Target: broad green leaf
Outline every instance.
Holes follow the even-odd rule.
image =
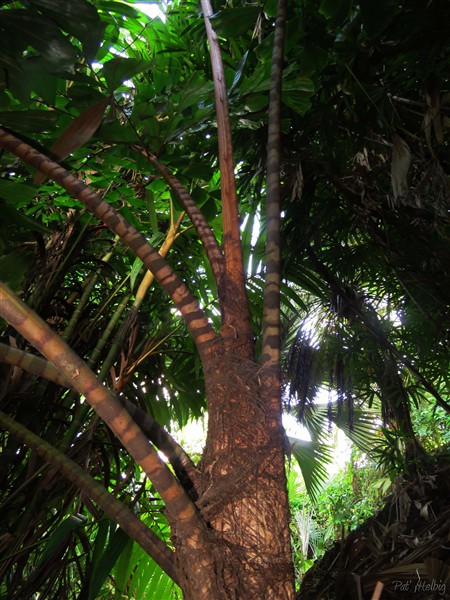
[[[243,55],[241,59],[240,60],[235,73],[233,81],[230,87],[229,93],[230,95],[237,86],[241,80],[247,62],[249,51],[248,49]]]
[[[29,4],[43,11],[43,13],[52,17],[64,30],[76,37],[93,26],[99,24],[99,19],[98,14],[93,5],[86,0],[29,0]]]
[[[91,574],[89,583],[88,600],[96,600],[103,584],[110,573],[119,557],[124,550],[130,538],[119,528],[112,530],[113,525],[111,521],[110,530],[110,535],[108,545],[104,548],[103,552]]]
[[[31,11],[16,9],[14,10],[2,11],[1,27],[9,37],[13,36],[17,36],[27,44],[39,51],[46,60],[53,73],[61,73],[67,71],[73,71],[76,58],[76,52],[74,48],[56,25],[39,15],[35,14]]]
[[[114,570],[114,576],[116,591],[115,593],[118,598],[122,597],[122,594],[125,594],[127,585],[132,574],[131,564],[134,542],[132,539],[128,539],[128,540],[117,561]]]
[[[110,526],[110,522],[108,518],[104,518],[98,523],[98,527],[96,532],[92,555],[91,566],[92,572],[94,572],[101,557],[103,555],[107,540]]]
[[[244,78],[240,86],[241,95],[242,94],[270,91],[270,73],[271,67],[270,62],[259,61],[257,66],[251,77]],[[294,89],[306,91],[313,91],[313,84],[309,78],[296,76],[293,80],[292,75],[298,73],[298,65],[294,63],[285,68],[283,74],[283,89]]]
[[[282,89],[282,101],[294,111],[301,115],[305,114],[311,108],[311,101],[310,97],[314,90],[314,84],[309,78],[303,77],[298,77],[294,79],[283,80]]]
[[[136,258],[133,263],[130,274],[130,286],[131,290],[133,290],[137,278],[142,268],[143,263],[141,259],[137,258]]]
[[[277,13],[277,7],[278,3],[277,0],[267,0],[264,4],[264,11],[267,16],[267,17],[272,18],[270,17],[275,17]]]
[[[250,112],[258,112],[267,108],[269,100],[268,96],[264,95],[258,96],[250,96],[245,99],[245,108]]]
[[[0,255],[0,281],[4,282],[15,291],[19,289],[26,273],[33,263],[34,259],[33,252],[24,252],[14,251],[4,255]],[[0,226],[0,251],[5,244],[2,239],[3,235]]]
[[[26,80],[26,87],[35,92],[46,102],[50,105],[55,105],[58,86],[61,80],[57,76],[53,75],[47,71],[47,63],[40,55],[23,60],[21,63],[21,67],[23,74],[21,77]]]
[[[98,0],[95,4],[100,13],[105,12],[111,12],[116,14],[122,17],[128,17],[132,19],[140,20],[142,13],[134,8],[130,3],[117,0],[112,1],[110,0]]]
[[[291,451],[299,464],[307,491],[313,501],[317,501],[318,495],[327,477],[327,465],[333,461],[329,447],[318,442],[301,440],[289,437],[289,442]]]
[[[124,206],[118,209],[119,211],[126,220],[132,225],[138,229],[140,228],[140,222],[137,218],[133,210],[126,206]]]
[[[303,25],[303,19],[298,16],[291,19],[288,19],[286,27],[285,53],[289,53],[293,50],[299,47],[299,41],[302,47],[303,45],[301,41],[305,35]],[[286,68],[289,69],[289,66]]]
[[[242,94],[253,93],[264,91],[267,91],[270,87],[270,62],[259,62],[251,77],[245,77],[240,85],[240,90]]]
[[[115,143],[123,143],[140,141],[135,131],[132,127],[126,124],[122,124],[118,122],[106,123],[99,126],[96,135],[96,139],[106,142]]]
[[[4,126],[16,131],[33,132],[42,132],[52,130],[58,119],[59,115],[56,111],[52,111],[29,109],[31,110],[0,112],[0,123]]]
[[[340,412],[333,407],[330,415],[327,407],[321,406],[317,406],[317,412],[322,415],[324,421],[329,418],[335,423],[360,450],[365,453],[370,454],[376,443],[379,439],[377,432],[380,416],[380,410],[371,409],[367,407],[363,409],[355,408],[353,412],[353,422],[351,427],[349,424],[349,419],[348,408],[344,407]]]
[[[46,234],[50,233],[49,229],[47,228],[39,222],[24,214],[18,211],[12,206],[0,201],[0,208],[3,221],[9,224],[13,224],[17,227]],[[0,183],[0,196],[2,195],[1,190],[1,180]]]
[[[339,24],[346,18],[347,18],[352,7],[353,0],[322,0],[320,6],[319,11],[322,15],[331,20],[333,24]]]
[[[154,236],[158,235],[158,221],[157,214],[155,206],[155,201],[153,191],[149,189],[145,189],[145,195],[147,202],[149,218],[151,229]]]
[[[174,592],[179,589],[173,582],[151,558],[135,543],[131,565],[134,566],[130,583],[130,589],[135,590],[136,598],[147,600],[173,600],[180,596],[174,596]],[[161,527],[157,529],[161,532]]]
[[[44,562],[57,552],[63,550],[68,543],[69,537],[74,530],[85,525],[86,521],[86,517],[79,515],[71,515],[62,521],[50,535],[46,543],[38,564],[36,567],[37,572]]]
[[[65,31],[69,33],[81,41],[87,60],[91,61],[94,57],[100,45],[104,31],[104,27],[94,6],[86,0],[30,0],[31,5],[41,10],[44,14],[49,16],[55,22]]]
[[[25,204],[33,199],[37,193],[37,189],[33,186],[11,180],[0,178],[0,197],[11,203],[19,203]]]
[[[180,112],[193,105],[203,102],[209,98],[213,90],[213,85],[211,81],[206,81],[201,73],[195,72],[190,77],[185,87],[181,92],[177,110]]]
[[[244,7],[229,8],[213,15],[210,20],[213,28],[218,35],[222,35],[226,37],[235,37],[243,34],[250,30],[254,29],[257,19],[261,12],[260,8],[257,6],[242,6]]]
[[[283,80],[282,89],[284,94],[288,92],[303,92],[314,93],[314,85],[310,78],[304,77],[296,77],[295,79]]]
[[[102,73],[108,85],[109,90],[112,92],[117,88],[125,81],[142,72],[150,69],[153,65],[153,60],[147,60],[131,58],[127,58],[118,56],[108,61],[103,64]]]
[[[310,95],[304,92],[300,91],[296,91],[292,90],[292,91],[283,92],[282,99],[285,104],[290,108],[299,114],[303,115],[311,108],[311,104]]]
[[[281,288],[282,304],[286,304],[294,313],[298,313],[301,310],[307,310],[306,304],[297,291],[293,287],[286,283],[282,281]]]
[[[312,77],[319,74],[327,64],[330,54],[320,47],[313,47],[309,46],[301,51],[299,59],[300,70],[302,74],[308,77]]]

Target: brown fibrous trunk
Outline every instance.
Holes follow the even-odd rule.
[[[209,408],[207,442],[200,465],[202,480],[197,505],[205,524],[204,534],[198,543],[188,545],[193,541],[184,539],[190,532],[177,533],[174,540],[179,558],[180,577],[185,598],[191,600],[244,600],[264,598],[281,600],[293,598],[293,581],[289,528],[289,517],[284,466],[283,432],[281,422],[275,425],[261,386],[258,363],[231,352],[222,351],[204,365]]]

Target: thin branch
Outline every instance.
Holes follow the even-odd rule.
[[[147,241],[144,236],[131,225],[112,207],[90,188],[56,163],[24,142],[0,128],[0,145],[20,158],[26,163],[36,168],[63,187],[71,195],[81,202],[104,223],[121,238],[124,243],[142,260],[145,267],[154,273],[156,279],[171,298],[183,317],[195,341],[201,357],[205,357],[213,348],[218,339],[211,325],[196,300],[183,282],[166,261]]]
[[[95,285],[102,272],[102,270],[106,264],[110,261],[113,256],[120,238],[117,235],[111,247],[105,255],[99,261],[101,265],[92,273],[86,281],[86,285],[83,285],[83,292],[67,325],[62,333],[62,337],[65,341],[69,342],[75,330],[79,325],[81,316],[88,302]]]
[[[13,419],[0,411],[0,425],[9,431],[11,435],[31,448],[49,464],[63,474],[67,480],[76,484],[81,491],[97,503],[100,508],[115,522],[121,527],[126,534],[143,548],[177,584],[177,576],[174,564],[174,554],[166,544],[131,511],[127,506],[118,500],[98,481],[85,471],[75,462],[63,454],[44,440]]]
[[[199,237],[203,245],[218,285],[224,272],[223,255],[216,238],[210,226],[190,195],[184,187],[179,181],[161,161],[144,147],[137,145],[133,145],[132,148],[144,156],[152,166],[154,166],[170,187],[184,208],[196,230]]]
[[[106,423],[152,482],[166,505],[169,521],[173,527],[179,522],[191,528],[192,532],[198,532],[201,524],[196,508],[185,491],[161,459],[139,427],[113,394],[99,382],[94,374],[78,355],[37,315],[5,286],[0,282],[0,315],[47,358],[66,378],[71,380],[74,388],[83,395],[96,412]]]

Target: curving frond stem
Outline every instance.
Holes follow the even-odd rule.
[[[119,397],[119,401],[125,408],[151,442],[164,453],[174,468],[175,473],[185,489],[194,487],[199,476],[199,472],[192,461],[184,450],[165,429],[158,424],[151,416],[126,398]],[[72,381],[60,372],[53,364],[41,357],[7,345],[0,342],[0,361],[13,366],[18,367],[30,373],[53,382],[63,387],[75,390]]]
[[[151,442],[165,455],[172,466],[177,477],[185,490],[189,493],[196,495],[200,476],[200,472],[180,444],[161,426],[147,413],[128,399],[120,396],[119,400],[130,414]]]
[[[0,425],[9,431],[11,435],[31,448],[49,464],[61,473],[68,480],[76,484],[81,491],[97,503],[100,508],[115,522],[119,524],[125,533],[142,547],[177,584],[177,576],[174,564],[174,554],[166,544],[131,511],[127,506],[115,498],[100,482],[95,479],[75,462],[38,436],[16,421],[0,411]]]
[[[218,134],[222,203],[223,230],[224,234],[223,244],[227,271],[230,275],[240,273],[243,282],[243,266],[240,235],[237,194],[234,173],[234,165],[230,123],[229,119],[228,96],[219,42],[217,36],[212,27],[210,20],[213,12],[210,0],[202,0],[201,3],[209,45],[214,86]]]
[[[152,482],[166,505],[169,521],[190,526],[194,532],[198,532],[201,523],[195,507],[185,491],[164,463],[139,427],[113,394],[99,382],[95,375],[78,355],[37,315],[25,304],[4,284],[0,282],[0,315],[48,359],[68,379],[72,381],[72,386],[82,395],[109,427]]]
[[[184,208],[190,219],[203,245],[217,283],[219,283],[224,271],[223,259],[223,255],[214,233],[205,218],[201,211],[197,206],[191,196],[180,182],[158,158],[144,147],[133,144],[132,148],[144,156],[149,162],[162,176]]]
[[[6,344],[0,343],[0,361],[15,367],[18,367],[27,372],[46,379],[62,386],[74,389],[65,376],[60,373],[53,364],[42,358]]]
[[[81,202],[104,223],[121,238],[124,243],[142,260],[145,267],[150,270],[163,288],[169,295],[185,321],[194,339],[201,356],[205,357],[211,350],[218,339],[212,327],[198,303],[185,284],[160,254],[147,241],[144,236],[123,218],[119,213],[94,191],[55,162],[11,134],[0,128],[0,146],[13,153],[26,163],[36,168],[63,187],[75,198]]]

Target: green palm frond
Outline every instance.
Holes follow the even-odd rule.
[[[328,475],[327,467],[332,461],[332,452],[330,447],[325,444],[315,441],[307,441],[289,437],[288,439],[291,453],[296,459],[301,470],[306,489],[312,500],[316,501],[324,483]]]

